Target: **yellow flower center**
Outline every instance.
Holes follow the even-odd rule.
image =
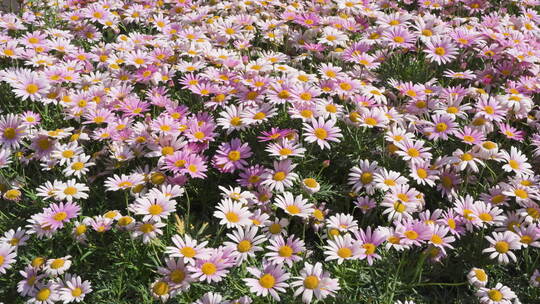
[[[247,240],[242,240],[244,241],[239,242],[237,246],[237,250],[242,253],[247,252],[252,248],[252,246],[251,242]]]
[[[30,94],[35,94],[39,89],[39,87],[35,84],[28,84],[26,87],[26,91]]]
[[[410,148],[407,150],[407,154],[411,157],[418,157],[420,154],[419,150],[415,148]]]
[[[431,238],[431,242],[435,244],[439,245],[443,243],[443,239],[438,235],[437,234],[433,234]]]
[[[436,124],[436,127],[435,128],[437,132],[443,132],[447,130],[448,129],[448,125],[444,123],[441,122],[441,123]]]
[[[271,288],[275,285],[275,277],[270,274],[266,274],[262,276],[261,276],[259,280],[259,284],[264,288],[270,289]]]
[[[366,255],[370,255],[374,253],[376,249],[376,246],[374,244],[370,243],[366,243],[361,246],[365,249],[365,253]]]
[[[276,234],[280,233],[282,228],[281,229],[281,225],[277,223],[274,223],[270,225],[269,229],[270,233],[275,234]]]
[[[400,213],[404,212],[406,210],[406,206],[403,203],[399,202],[395,202],[394,205],[394,210]]]
[[[488,291],[488,296],[491,300],[496,301],[501,301],[503,299],[503,295],[499,290],[495,289],[492,289]]]
[[[84,168],[84,163],[82,162],[75,162],[71,165],[71,169],[78,171]]]
[[[422,168],[418,168],[417,171],[417,175],[422,179],[423,179],[427,178],[428,174],[426,170]]]
[[[226,213],[226,219],[230,222],[235,223],[239,221],[239,217],[236,213],[231,211],[231,212]]]
[[[6,128],[3,133],[3,136],[8,139],[13,139],[15,138],[17,133],[15,128],[14,128],[8,127],[10,128]]]
[[[487,280],[487,276],[484,270],[482,269],[474,269],[475,275],[478,280],[483,282]]]
[[[274,176],[273,174],[273,179],[276,181],[283,181],[286,177],[286,173],[282,171],[277,171],[279,172],[275,172]]]
[[[314,135],[319,139],[323,140],[327,138],[328,136],[328,134],[326,130],[322,128],[316,128],[314,131]]]
[[[72,296],[75,297],[79,297],[83,292],[83,290],[81,288],[77,287],[71,291]]]
[[[196,250],[194,248],[187,246],[185,247],[183,247],[180,251],[181,254],[188,258],[193,258],[196,254]]]
[[[479,216],[480,219],[485,222],[489,222],[493,221],[493,216],[488,213],[480,213]]]
[[[438,47],[434,49],[435,54],[436,54],[440,56],[442,56],[446,54],[446,50],[445,49],[441,47]]]
[[[156,204],[152,204],[148,209],[148,212],[152,215],[158,215],[162,213],[163,211],[163,209],[161,205]]]
[[[159,296],[162,296],[168,294],[169,290],[169,286],[167,282],[163,281],[159,281],[154,285],[152,289],[155,294]]]
[[[292,256],[293,252],[293,250],[290,246],[286,245],[281,246],[278,251],[279,256],[284,257],[288,257]]]
[[[316,180],[312,178],[307,178],[303,180],[304,184],[305,185],[310,188],[316,188],[318,184]]]
[[[49,297],[51,293],[51,290],[48,288],[44,288],[40,290],[39,291],[35,297],[38,301],[46,301]]]
[[[361,178],[360,178],[363,184],[367,184],[373,181],[373,174],[370,172],[364,172],[361,176]]]
[[[350,248],[344,247],[339,249],[338,248],[337,255],[340,257],[344,259],[348,258],[352,256],[352,250]]]
[[[500,253],[505,253],[509,251],[509,243],[505,241],[498,241],[497,243],[496,241],[495,247],[496,251]]]
[[[67,217],[67,213],[63,211],[56,213],[53,217],[54,220],[58,221],[62,221],[66,219]]]
[[[65,188],[63,192],[65,193],[63,194],[70,195],[74,195],[78,192],[76,187],[70,186]]]
[[[229,151],[228,156],[229,160],[234,161],[238,161],[241,157],[241,155],[239,151],[235,150],[234,150],[230,152]]]
[[[51,268],[54,269],[58,269],[64,266],[65,262],[63,259],[60,258],[58,259],[53,260],[53,261],[50,265]]]
[[[300,208],[298,206],[294,205],[290,205],[286,207],[286,209],[289,213],[294,215],[295,214],[301,213],[300,212]]]
[[[413,230],[409,230],[404,233],[405,237],[406,237],[411,240],[416,240],[419,236],[417,232]]]
[[[308,276],[304,279],[304,287],[308,289],[315,289],[317,288],[319,284],[319,280],[316,276],[312,275]]]
[[[172,282],[178,284],[182,282],[185,278],[186,276],[185,272],[180,269],[176,269],[172,271],[169,276]]]
[[[148,223],[142,225],[140,225],[142,226],[138,229],[142,232],[146,234],[152,232],[154,230],[154,226],[152,224]]]
[[[516,170],[519,169],[519,163],[515,160],[512,159],[508,161],[509,164],[511,168]]]
[[[207,262],[202,265],[201,270],[205,275],[210,275],[214,274],[217,270],[217,269],[216,265],[210,262]]]

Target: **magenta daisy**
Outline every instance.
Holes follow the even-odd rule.
[[[294,235],[289,236],[286,241],[282,235],[278,235],[268,240],[271,244],[266,246],[266,249],[270,251],[264,255],[273,263],[280,264],[284,263],[291,267],[295,263],[303,259],[298,255],[306,250],[305,245],[303,240],[295,237]],[[277,234],[275,226],[274,227],[274,234]],[[272,225],[270,229],[272,233]]]
[[[449,38],[442,38],[439,36],[432,36],[431,38],[425,41],[426,48],[423,52],[427,53],[427,57],[430,61],[435,62],[440,65],[447,63],[451,61],[456,57],[457,53],[457,49],[454,45]]]

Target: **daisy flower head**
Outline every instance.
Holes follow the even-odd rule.
[[[298,174],[294,173],[293,170],[297,165],[293,163],[291,159],[287,159],[279,161],[274,161],[273,166],[275,167],[266,171],[261,177],[263,180],[260,185],[266,186],[269,190],[275,190],[279,192],[285,191],[285,188],[289,188],[292,187],[294,181],[298,178]]]
[[[292,235],[285,240],[283,236],[279,235],[270,239],[269,238],[270,245],[266,245],[266,249],[270,251],[264,255],[270,261],[276,264],[281,264],[285,263],[288,267],[292,267],[293,263],[295,263],[301,260],[300,254],[305,251],[305,244],[303,240]]]
[[[62,202],[58,204],[52,203],[44,212],[44,225],[54,230],[64,227],[64,224],[68,222],[73,218],[79,216],[81,209],[77,204],[70,202],[64,203]]]
[[[435,62],[439,65],[447,63],[453,60],[456,56],[458,52],[455,46],[449,38],[442,38],[439,36],[433,36],[425,42],[426,48],[424,51],[427,55],[427,57],[430,61]]]
[[[314,212],[313,204],[308,203],[308,199],[304,199],[301,194],[295,197],[291,192],[285,192],[276,197],[275,202],[275,206],[282,209],[288,214],[294,216],[298,216],[303,218],[307,218]]]
[[[65,257],[50,259],[46,261],[44,268],[45,273],[52,276],[56,276],[61,275],[65,272],[70,268],[72,263],[70,259],[71,259],[71,256],[65,256]]]
[[[141,236],[144,244],[147,244],[154,239],[158,238],[163,232],[162,228],[166,226],[166,224],[161,222],[155,222],[150,220],[148,221],[144,221],[136,223],[135,226],[131,232],[131,237],[134,238]]]
[[[313,265],[306,262],[303,269],[300,272],[300,276],[292,278],[295,280],[289,285],[293,288],[295,288],[294,296],[302,295],[302,302],[306,303],[310,303],[314,295],[317,300],[323,299],[329,296],[333,296],[340,288],[338,280],[330,277],[330,273],[323,270],[321,262]]]
[[[344,260],[349,260],[358,259],[361,253],[362,255],[367,250],[360,246],[357,241],[352,238],[350,234],[346,234],[345,236],[338,235],[333,238],[333,240],[328,240],[328,244],[324,247],[325,249],[324,253],[326,256],[325,261],[337,260],[338,264],[342,264]]]
[[[64,282],[65,287],[61,288],[59,294],[60,300],[66,303],[75,302],[79,302],[83,301],[86,295],[92,292],[91,284],[88,280],[83,281],[81,277],[76,275],[74,276],[70,276],[66,275]]]
[[[181,235],[175,234],[171,239],[173,242],[174,246],[167,246],[165,252],[171,257],[176,257],[181,258],[187,263],[193,265],[196,259],[205,259],[209,257],[209,253],[206,247],[208,243],[207,241],[199,242],[195,239],[191,238],[188,234]]]
[[[5,274],[7,269],[10,269],[12,264],[16,261],[15,259],[17,255],[16,251],[16,247],[15,247],[8,243],[0,243],[0,273]]]
[[[335,127],[336,121],[332,119],[325,121],[321,116],[318,120],[312,118],[311,124],[305,123],[303,124],[304,136],[306,141],[310,143],[316,142],[321,149],[330,149],[330,145],[329,142],[341,142],[340,138],[344,137],[341,135],[339,127]]]
[[[80,199],[84,199],[88,198],[88,193],[85,193],[90,190],[86,185],[81,183],[77,183],[75,179],[73,179],[63,183],[58,186],[58,191],[55,192],[55,197],[59,200],[66,200],[69,204],[74,200]]]
[[[473,267],[469,273],[467,275],[468,280],[469,284],[473,285],[478,288],[481,287],[485,287],[488,281],[488,276],[485,271],[484,269]]]
[[[183,291],[188,290],[192,281],[191,275],[186,266],[183,259],[166,258],[165,261],[166,267],[158,267],[158,273],[164,276],[164,277],[173,288],[179,291]]]
[[[221,219],[220,225],[226,225],[227,228],[239,228],[245,226],[252,224],[251,223],[250,217],[252,214],[247,207],[245,207],[242,203],[234,201],[229,198],[223,198],[220,202],[216,208],[217,209],[213,214],[215,218]]]
[[[42,97],[46,95],[50,87],[48,82],[37,73],[26,70],[19,74],[20,80],[12,84],[14,93],[18,97],[22,98],[23,100],[28,99],[35,101]]]
[[[535,287],[540,287],[540,271],[537,269],[536,268],[533,274],[530,279],[530,283]]]
[[[213,251],[207,259],[197,259],[194,266],[188,266],[188,270],[192,273],[193,277],[201,282],[208,282],[206,283],[218,282],[224,279],[224,278],[229,272],[228,268],[232,267],[236,262],[234,257],[229,254],[231,253],[226,251],[222,248],[221,248],[211,250]]]
[[[59,284],[53,280],[50,280],[45,283],[40,283],[42,282],[36,284],[36,290],[34,295],[29,299],[27,303],[44,304],[52,304],[58,301],[60,297],[59,288]]]
[[[256,278],[245,278],[243,280],[250,289],[250,292],[254,293],[258,296],[266,297],[269,293],[277,302],[280,298],[278,292],[283,293],[288,286],[286,282],[290,277],[290,275],[280,264],[264,263],[262,270],[252,267],[247,268],[248,272]]]
[[[222,172],[233,172],[239,169],[244,169],[248,164],[246,160],[247,158],[251,157],[252,153],[248,143],[242,143],[240,139],[236,138],[230,141],[229,143],[225,142],[221,144],[219,148],[214,157],[214,165],[218,167]]]
[[[476,295],[479,299],[481,304],[511,304],[513,300],[517,298],[516,294],[508,287],[501,284],[502,283],[497,283],[495,287],[491,288],[481,287],[476,293]]]
[[[17,249],[20,245],[21,246],[25,245],[30,236],[28,235],[27,234],[26,230],[25,230],[18,226],[17,230],[11,229],[9,231],[5,232],[3,236],[0,239],[0,244],[4,243],[8,243],[9,244]]]
[[[154,195],[151,194],[144,197],[137,199],[135,203],[130,206],[130,209],[136,214],[140,215],[144,215],[143,221],[147,221],[151,220],[156,221],[161,221],[167,218],[170,214],[176,210],[176,201],[172,200],[162,194]]]
[[[491,259],[497,259],[498,262],[502,264],[508,264],[511,258],[515,262],[517,261],[517,257],[511,250],[519,250],[521,246],[519,238],[514,232],[506,231],[502,233],[498,232],[493,232],[491,236],[486,236],[486,238],[490,244],[490,246],[482,251],[484,253],[489,253]]]
[[[249,257],[255,257],[255,252],[264,250],[260,246],[265,240],[265,235],[257,235],[258,230],[257,226],[253,225],[238,229],[232,233],[227,234],[227,237],[233,242],[224,242],[224,246],[228,246],[234,249],[237,256],[236,260],[239,265],[245,260]]]
[[[386,235],[382,229],[378,228],[373,230],[369,225],[365,230],[359,229],[354,232],[355,238],[359,241],[359,245],[365,250],[359,254],[359,259],[367,259],[368,264],[371,265],[373,264],[374,260],[381,259],[381,255],[377,254],[377,250],[378,246],[382,244],[386,239]]]

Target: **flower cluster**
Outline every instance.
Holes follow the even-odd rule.
[[[335,296],[345,288],[335,267],[365,264],[371,268],[395,251],[423,255],[431,264],[444,261],[473,238],[483,246],[477,254],[504,268],[540,246],[540,109],[540,17],[535,0],[495,4],[487,0],[377,1],[194,1],[62,0],[51,2],[28,1],[22,14],[0,13],[0,80],[9,100],[0,105],[0,167],[2,206],[30,212],[0,239],[0,274],[4,274],[22,262],[19,247],[70,235],[78,247],[90,246],[102,235],[126,236],[143,246],[156,246],[166,255],[148,292],[163,302],[189,291],[192,284],[210,290],[239,271],[247,272],[241,279],[251,295],[225,300],[221,293],[209,291],[194,303],[250,303],[253,296],[280,301],[285,295],[307,303]],[[60,258],[31,257],[32,263],[25,266],[16,291],[30,303],[80,302],[93,291],[90,282],[68,272],[76,253]],[[467,276],[481,303],[516,303],[519,296],[501,283],[489,290],[485,270],[474,267]],[[208,220],[213,235],[182,231],[171,235],[172,218],[190,227]],[[540,286],[540,272],[530,269],[530,285]],[[125,206],[103,202],[111,197],[125,199]],[[192,197],[213,194],[212,203]]]

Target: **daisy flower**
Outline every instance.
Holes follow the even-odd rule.
[[[293,264],[303,259],[298,255],[306,250],[304,241],[303,240],[292,235],[285,240],[281,234],[268,240],[271,245],[267,245],[266,249],[270,251],[264,255],[272,262],[276,264],[280,264],[285,263],[288,267],[292,267]]]
[[[130,206],[130,209],[136,214],[140,215],[144,215],[143,221],[160,221],[166,219],[170,214],[176,210],[176,201],[170,199],[164,195],[160,194],[161,195],[148,195],[144,197],[137,199],[135,203]]]
[[[143,221],[144,222],[137,223],[131,232],[131,237],[136,238],[142,235],[142,240],[144,244],[148,243],[152,240],[157,238],[164,233],[160,228],[166,227],[166,224],[161,222]]]
[[[74,302],[79,302],[83,301],[86,295],[92,292],[91,283],[88,281],[83,281],[80,276],[66,276],[64,283],[65,287],[60,289],[59,297],[62,302],[67,303]]]
[[[204,241],[199,243],[196,239],[192,239],[187,233],[182,236],[175,234],[171,239],[175,245],[166,247],[165,252],[171,257],[175,257],[182,258],[186,262],[192,265],[195,263],[195,259],[204,259],[208,258],[208,250],[205,248],[209,241]]]
[[[430,61],[435,62],[439,65],[447,63],[451,61],[456,57],[457,53],[457,49],[454,45],[449,38],[442,38],[439,36],[432,36],[431,38],[425,41],[426,48],[423,52],[427,53],[427,57]]]
[[[66,182],[67,183],[63,183],[58,186],[58,191],[55,192],[55,197],[59,200],[65,200],[70,203],[75,199],[84,199],[88,198],[88,194],[86,192],[90,190],[85,184],[75,182],[77,181],[73,179]]]
[[[285,192],[276,197],[274,205],[279,208],[283,210],[288,214],[294,216],[298,216],[303,218],[307,218],[312,214],[314,205],[308,202],[308,200],[303,198],[303,197],[300,193],[298,196],[294,197],[292,193],[288,192]]]
[[[249,278],[242,279],[250,289],[250,292],[254,293],[258,296],[266,297],[269,293],[276,301],[280,300],[278,292],[284,293],[287,286],[289,285],[285,282],[290,278],[290,274],[285,271],[280,264],[274,264],[268,263],[263,265],[262,271],[257,268],[251,267],[247,268],[248,272],[257,279]]]
[[[258,226],[249,226],[242,228],[238,229],[231,234],[227,234],[227,237],[233,242],[224,242],[223,246],[228,246],[233,247],[237,254],[237,262],[239,266],[243,261],[249,257],[255,257],[255,252],[263,250],[259,245],[265,241],[265,235],[257,235],[258,230]]]
[[[15,259],[17,255],[16,251],[16,247],[13,246],[8,243],[0,243],[0,273],[5,274],[7,269],[10,269],[12,264],[17,261]]]
[[[12,148],[16,149],[20,146],[20,142],[26,134],[26,127],[21,119],[18,115],[10,114],[4,116],[0,116],[0,134],[2,135],[0,139],[0,144],[5,148],[11,149]]]
[[[19,273],[25,278],[17,283],[17,291],[20,295],[25,296],[35,294],[36,290],[36,286],[39,285],[40,281],[46,274],[39,274],[39,267],[35,267],[32,265],[27,265],[24,270],[20,270]]]
[[[189,290],[190,284],[193,280],[185,264],[183,259],[166,258],[165,261],[166,267],[158,267],[158,273],[164,276],[166,280],[170,283],[175,290],[182,291]]]
[[[517,298],[516,294],[508,287],[501,284],[502,283],[497,283],[495,287],[491,288],[481,287],[476,293],[476,295],[479,299],[481,304],[510,304],[512,300]]]
[[[306,141],[310,143],[316,142],[321,149],[330,148],[330,144],[327,142],[340,142],[340,138],[343,137],[338,127],[335,127],[336,121],[332,119],[325,122],[323,117],[319,117],[319,120],[312,119],[311,124],[305,123],[303,124],[304,136]]]
[[[363,247],[360,247],[356,241],[352,239],[351,234],[347,234],[344,236],[337,235],[332,240],[328,240],[328,245],[324,246],[325,251],[323,252],[326,256],[325,261],[329,261],[337,259],[339,265],[343,263],[343,261],[351,259],[355,259],[359,258],[360,254],[366,251]]]
[[[197,259],[194,266],[188,266],[188,270],[192,271],[193,278],[197,279],[202,282],[206,281],[207,283],[218,282],[222,280],[229,272],[228,268],[235,264],[235,259],[231,258],[230,254],[222,249],[214,249],[209,258],[205,259]]]
[[[246,160],[247,159],[252,156],[251,148],[250,148],[248,143],[242,143],[240,139],[236,138],[227,143],[225,142],[221,144],[216,153],[214,157],[214,165],[218,167],[222,172],[233,172],[239,169],[244,169],[248,164]]]
[[[220,202],[216,208],[217,209],[213,214],[215,218],[221,219],[220,225],[226,225],[227,228],[239,228],[251,224],[250,216],[252,215],[248,208],[244,207],[242,203],[233,201],[229,198],[223,198]]]
[[[81,209],[77,204],[70,202],[64,204],[62,202],[58,204],[53,203],[46,209],[44,211],[44,225],[54,230],[64,227],[64,224],[68,222],[73,218],[79,216]]]
[[[104,184],[107,189],[106,191],[115,191],[120,190],[129,189],[137,185],[144,183],[144,176],[140,174],[134,174],[128,175],[122,174],[121,176],[117,175],[107,178]]]
[[[330,273],[323,270],[321,262],[313,265],[306,262],[303,269],[300,272],[300,276],[294,277],[295,281],[290,284],[291,288],[296,288],[293,296],[298,296],[302,293],[302,301],[307,304],[311,302],[314,295],[317,300],[321,300],[329,296],[333,296],[340,288],[338,280],[330,277]]]
[[[91,157],[87,155],[83,154],[82,154],[72,158],[67,164],[66,168],[64,168],[62,172],[63,172],[65,176],[77,176],[75,177],[80,178],[84,175],[89,171],[89,167],[93,166],[96,164],[93,162],[89,161]]]
[[[364,250],[359,254],[358,259],[367,259],[368,264],[372,265],[374,260],[381,259],[381,256],[376,252],[379,245],[383,243],[386,239],[385,233],[380,229],[376,229],[372,231],[371,227],[369,225],[364,232],[363,228],[356,231],[354,233],[356,240],[358,240],[359,244]]]
[[[61,275],[70,268],[72,263],[70,259],[72,257],[70,256],[66,256],[60,258],[50,259],[46,261],[44,268],[45,273],[52,276],[56,276]]]
[[[467,275],[468,280],[469,284],[473,285],[478,288],[486,286],[488,279],[488,277],[484,269],[473,267],[469,273]]]
[[[537,269],[536,268],[533,274],[530,279],[530,281],[531,285],[538,288],[539,286],[540,288],[540,271]]]
[[[28,232],[20,227],[18,227],[17,230],[11,229],[9,231],[5,232],[3,236],[0,239],[0,244],[3,243],[7,243],[16,248],[16,249],[20,246],[21,246],[25,245],[30,236],[26,234]]]
[[[527,157],[520,151],[516,147],[512,146],[509,154],[506,150],[501,150],[500,154],[503,160],[508,162],[502,166],[502,169],[507,172],[514,172],[518,176],[533,175],[533,171],[530,169],[532,168],[528,161]]]
[[[296,166],[290,159],[286,159],[281,161],[274,161],[273,166],[275,167],[266,171],[261,177],[263,180],[260,184],[267,187],[270,191],[274,189],[279,192],[283,192],[287,188],[292,187],[293,183],[298,177],[298,175],[292,171]]]
[[[26,70],[19,75],[20,78],[18,82],[12,83],[13,91],[17,97],[24,99],[22,100],[29,99],[35,101],[40,98],[46,95],[50,87],[48,82],[44,79],[39,76],[40,74]]]
[[[515,262],[517,259],[516,255],[510,250],[519,250],[521,246],[519,239],[517,235],[509,231],[503,232],[505,233],[493,232],[491,236],[486,236],[486,238],[490,244],[490,246],[482,251],[484,253],[489,253],[491,259],[497,258],[498,262],[502,264],[506,264],[510,261],[509,257]]]
[[[265,151],[269,152],[271,156],[277,157],[281,160],[286,159],[289,157],[303,157],[306,149],[301,146],[301,144],[293,140],[288,140],[287,138],[283,138],[277,142],[272,142],[268,144]]]
[[[27,303],[44,304],[52,304],[58,301],[60,296],[59,289],[58,291],[59,285],[53,280],[49,280],[46,284],[40,283],[36,284],[36,291],[34,295],[29,299]]]

